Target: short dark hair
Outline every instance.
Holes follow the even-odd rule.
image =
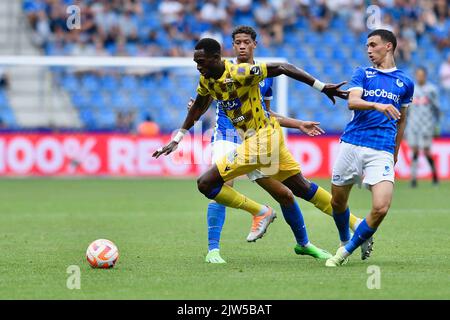
[[[235,28],[232,33],[232,38],[234,41],[236,33],[237,34],[241,34],[241,33],[250,35],[253,41],[256,41],[257,34],[256,32],[252,27],[244,25],[242,25]]]
[[[203,38],[199,40],[195,46],[195,50],[202,50],[202,48],[207,55],[221,54],[221,46],[219,42],[214,39],[210,38]]]
[[[369,38],[373,36],[380,36],[383,41],[387,42],[391,42],[393,46],[393,51],[395,51],[397,44],[397,40],[395,35],[391,31],[384,29],[378,29],[373,31],[366,37]]]

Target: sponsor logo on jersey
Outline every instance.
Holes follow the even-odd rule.
[[[396,82],[397,86],[401,88],[401,86],[402,88],[404,84],[401,80],[397,79]]]
[[[261,74],[261,70],[259,66],[253,66],[250,70],[250,74],[255,75],[259,75]]]
[[[222,100],[218,101],[218,106],[222,108],[223,110],[228,111],[237,109],[241,107],[241,103],[239,99],[237,98],[233,100]]]
[[[232,120],[232,123],[235,124],[244,120],[245,120],[245,117],[242,115]]]
[[[234,83],[234,79],[230,78],[226,78],[224,81],[224,83],[226,87],[227,92],[231,92],[236,91],[236,89]]]
[[[389,92],[383,89],[379,89],[371,90],[364,89],[364,92],[363,97],[367,97],[368,96],[373,97],[373,96],[377,97],[381,97],[386,98],[392,100],[397,103],[399,103],[400,99],[400,95],[397,95],[391,92]]]
[[[366,73],[366,77],[368,78],[372,78],[376,76],[377,75],[377,71],[373,71],[367,70],[364,72]]]
[[[262,87],[266,86],[265,85],[265,80],[261,80],[263,81],[259,82],[259,86]]]

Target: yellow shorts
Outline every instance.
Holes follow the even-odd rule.
[[[292,176],[301,172],[300,166],[295,160],[287,148],[284,139],[281,127],[276,119],[264,128],[259,130],[249,138],[244,139],[243,143],[238,146],[234,152],[231,152],[217,160],[216,163],[220,174],[225,181],[231,180],[239,176],[244,175],[254,170],[259,169],[263,175],[271,177],[279,181],[283,181]]]

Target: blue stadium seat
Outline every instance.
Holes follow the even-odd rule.
[[[80,85],[77,78],[73,75],[68,73],[64,74],[63,74],[61,78],[62,80],[62,84],[63,86],[66,90],[71,92],[79,90],[80,86]]]
[[[342,50],[342,48],[337,47],[333,49],[332,52],[331,58],[338,61],[336,61],[334,62],[340,63],[344,62],[347,58],[345,54],[344,50]]]
[[[97,126],[100,128],[114,128],[116,123],[116,114],[110,109],[106,109],[101,112],[97,112],[95,116]]]
[[[11,128],[15,128],[17,125],[16,119],[14,114],[12,110],[8,107],[6,108],[0,108],[0,116],[3,122],[7,127]]]
[[[124,89],[131,91],[137,90],[139,86],[139,83],[136,76],[130,75],[126,75],[122,77],[121,82],[121,88]]]
[[[80,110],[79,111],[79,117],[80,119],[83,123],[86,128],[90,129],[94,129],[96,128],[96,124],[95,117],[93,111],[93,109],[89,108],[84,108]]]
[[[102,83],[102,88],[106,89],[112,92],[114,92],[118,90],[119,88],[119,83],[117,77],[116,77],[112,75],[105,75],[101,81]]]
[[[100,85],[98,77],[94,75],[88,74],[84,76],[83,76],[81,80],[81,86],[82,90],[85,90],[91,92],[95,92],[99,90],[100,89]]]
[[[83,108],[89,108],[91,105],[91,101],[89,96],[84,92],[85,93],[77,92],[73,92],[71,96],[72,97],[72,101],[75,106],[80,109]]]
[[[122,92],[116,92],[111,94],[111,105],[112,109],[117,110],[124,110],[122,111],[129,110],[131,107],[131,101],[130,101],[128,96]]]

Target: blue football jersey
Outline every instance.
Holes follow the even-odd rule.
[[[414,82],[400,70],[396,68],[382,70],[371,67],[363,68],[359,66],[354,73],[350,82],[350,86],[349,90],[362,90],[362,99],[366,101],[375,102],[394,105],[399,111],[402,106],[411,104],[414,91]],[[347,125],[341,137],[341,141],[356,145],[368,147],[378,150],[382,150],[394,153],[397,130],[397,120],[389,119],[382,113],[376,110],[353,110],[353,115],[351,120]]]
[[[233,125],[231,121],[226,115],[221,106],[220,101],[216,101],[216,124],[214,128],[214,132],[211,138],[211,143],[215,141],[222,140],[230,141],[236,143],[241,143],[241,139],[238,133]],[[267,78],[259,83],[261,96],[262,100],[262,104],[267,114],[268,113],[265,105],[264,100],[272,100],[273,96],[272,92],[273,78]],[[236,58],[231,62],[237,63]]]

